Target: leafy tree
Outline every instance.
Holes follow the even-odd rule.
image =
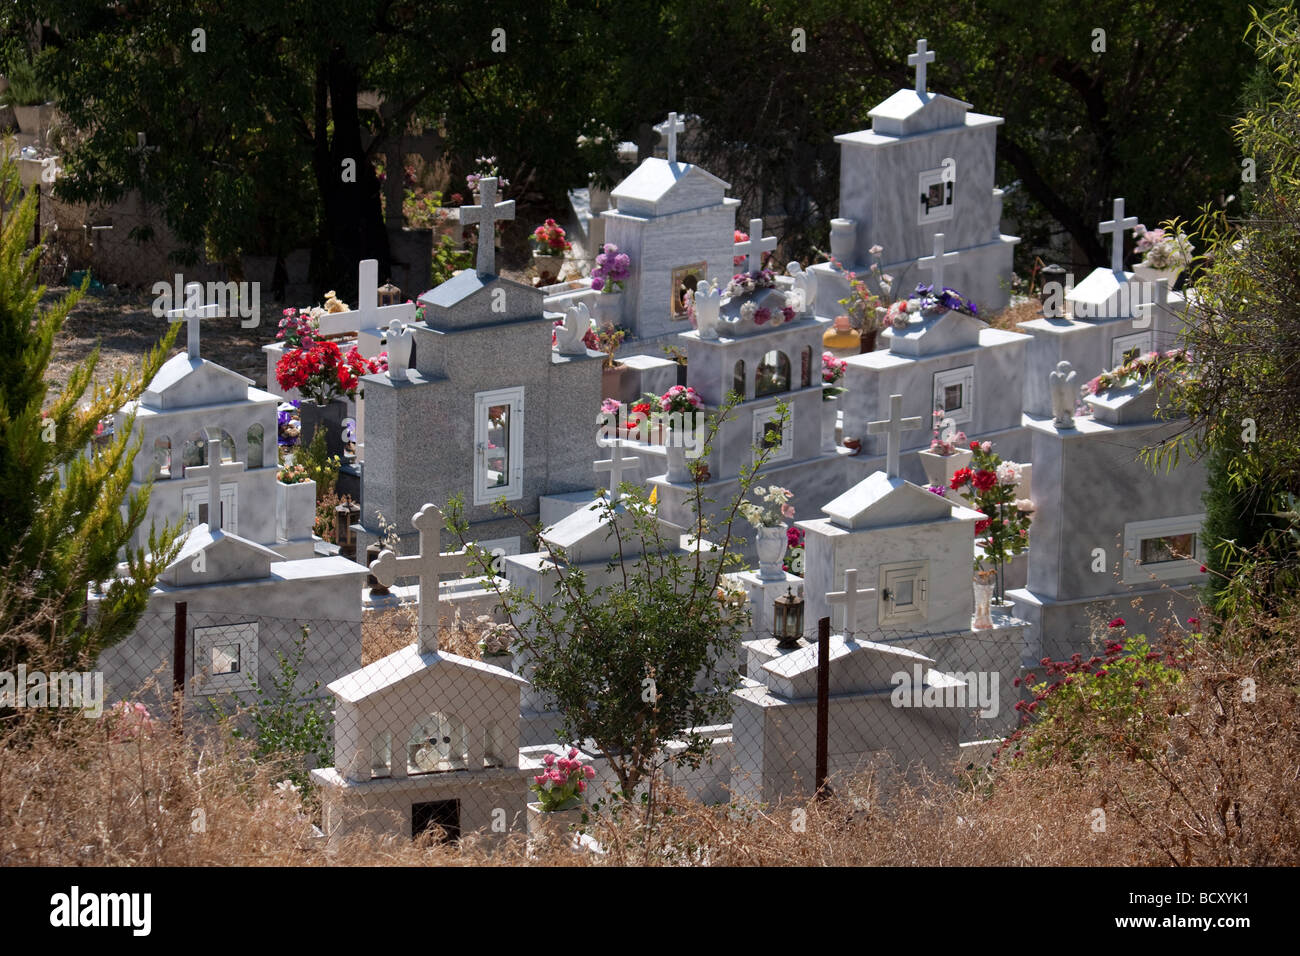
[[[516,660],[526,661],[533,686],[555,700],[563,722],[557,733],[571,744],[591,740],[619,779],[621,797],[627,800],[670,758],[668,743],[681,744],[676,760],[696,763],[708,752],[709,741],[695,729],[729,719],[729,695],[738,681],[735,657],[743,624],[723,575],[741,568],[731,528],[745,495],[773,451],[755,448],[755,461],[741,474],[740,489],[716,521],[706,516],[709,499],[697,471],[690,504],[696,521],[686,532],[702,546],[682,550],[674,529],[659,522],[656,504],[641,490],[624,482],[621,497],[602,496],[592,506],[608,522],[611,556],[602,576],[568,564],[563,549],[544,541],[552,594],[534,594],[498,586],[498,592],[515,635]],[[462,502],[453,499],[447,510],[447,527],[470,547]],[[724,421],[740,397],[732,395],[724,407],[708,417],[704,457],[720,422]],[[480,550],[473,551],[483,574],[491,574],[492,556]],[[788,420],[788,407],[780,403],[782,421]]]
[[[1250,31],[1264,75],[1248,88],[1249,102],[1234,129],[1243,154],[1254,163],[1256,178],[1247,215],[1239,219],[1207,207],[1195,223],[1194,235],[1204,252],[1184,343],[1197,355],[1197,375],[1181,385],[1177,399],[1190,418],[1186,429],[1151,455],[1156,462],[1175,463],[1182,455],[1207,456],[1210,474],[1205,532],[1213,578],[1211,597],[1221,612],[1240,608],[1242,600],[1266,604],[1293,587],[1300,552],[1285,517],[1290,495],[1300,494],[1300,340],[1300,310],[1294,291],[1300,281],[1300,150],[1296,137],[1300,107],[1300,16],[1290,7],[1256,15]]]
[[[37,212],[34,192],[21,200],[17,166],[6,156],[0,164],[0,252],[0,346],[8,360],[0,364],[0,484],[5,488],[5,505],[0,511],[0,558],[6,566],[0,581],[0,655],[4,667],[35,657],[60,665],[84,663],[129,633],[145,608],[150,588],[175,551],[176,529],[151,532],[147,550],[126,547],[145,519],[150,489],[128,495],[134,458],[140,447],[128,426],[106,440],[97,435],[108,415],[139,395],[161,365],[176,336],[175,327],[142,361],[132,377],[118,372],[107,385],[95,381],[98,347],[68,375],[66,384],[50,397],[46,374],[57,333],[84,290],[75,290],[47,309],[39,305],[45,290],[36,280],[40,249],[27,248]],[[87,619],[87,593],[90,586],[105,588],[93,617]],[[121,554],[125,553],[125,574],[117,574]]]

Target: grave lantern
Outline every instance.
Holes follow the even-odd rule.
[[[784,649],[797,648],[799,640],[803,636],[804,598],[795,596],[789,586],[786,595],[775,599],[773,609],[773,636],[778,639],[778,647]]]
[[[401,290],[389,281],[377,289],[379,306],[387,306],[399,304],[399,300],[401,295]]]
[[[339,547],[339,554],[354,559],[356,552],[356,542],[353,523],[359,513],[359,506],[349,502],[344,502],[335,507],[335,539]]]
[[[1039,273],[1041,280],[1039,295],[1040,302],[1044,304],[1051,295],[1053,289],[1060,289],[1063,295],[1065,281],[1067,273],[1064,267],[1056,263],[1045,266]]]

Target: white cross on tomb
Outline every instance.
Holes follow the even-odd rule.
[[[677,163],[677,134],[685,132],[685,122],[678,119],[678,113],[670,112],[666,121],[655,126],[655,131],[667,137],[667,161],[671,163]]]
[[[890,417],[885,420],[868,423],[868,434],[874,435],[883,433],[887,435],[886,474],[889,479],[898,477],[901,440],[901,431],[921,427],[923,420],[919,417],[903,418],[901,412],[902,394],[890,395]]]
[[[190,283],[185,286],[185,302],[183,308],[168,310],[167,317],[170,322],[187,321],[187,345],[188,357],[193,360],[200,358],[200,335],[199,324],[202,319],[218,317],[221,313],[219,304],[202,305],[203,289],[201,283]]]
[[[844,604],[844,625],[843,632],[846,640],[853,640],[856,630],[858,606],[859,599],[876,594],[875,588],[857,588],[858,569],[847,569],[844,574],[844,591],[828,592],[825,596],[832,606]]]
[[[224,524],[220,494],[220,482],[223,474],[237,474],[244,471],[244,464],[234,461],[222,462],[221,443],[219,439],[209,438],[207,442],[206,465],[186,468],[186,477],[207,477],[208,487],[207,506],[208,510],[207,523],[210,532],[220,530]]]
[[[777,245],[777,239],[773,237],[762,237],[763,223],[762,218],[750,219],[749,228],[750,239],[734,243],[734,251],[736,255],[743,255],[747,257],[746,271],[751,272],[761,270],[764,252],[775,250]]]
[[[936,294],[944,289],[943,280],[946,263],[953,262],[959,257],[959,252],[944,253],[944,233],[936,233],[933,238],[933,255],[918,259],[918,267],[933,273],[933,287]]]
[[[460,206],[460,220],[462,224],[478,223],[479,231],[476,270],[480,273],[495,274],[495,224],[497,220],[513,220],[515,216],[515,204],[513,200],[496,202],[498,180],[495,176],[479,179],[478,185],[482,204],[478,206]]]
[[[927,39],[921,37],[917,42],[916,53],[908,55],[908,65],[916,68],[915,91],[923,96],[927,93],[927,64],[935,61],[935,53],[927,50]]]
[[[412,517],[412,523],[419,533],[419,549],[417,554],[398,557],[391,549],[384,549],[369,566],[370,573],[385,587],[391,586],[397,577],[417,577],[419,581],[418,624],[418,653],[435,653],[438,649],[438,633],[440,602],[439,578],[442,573],[466,573],[469,566],[468,552],[464,550],[446,553],[439,552],[440,531],[443,523],[441,510],[431,503],[426,505]]]
[[[1138,218],[1133,216],[1124,219],[1124,198],[1115,198],[1113,202],[1113,219],[1100,224],[1099,229],[1100,234],[1111,234],[1112,238],[1111,267],[1113,272],[1119,273],[1123,271],[1123,253],[1124,233],[1138,224]]]
[[[600,447],[610,447],[611,459],[595,461],[593,467],[596,472],[606,471],[610,472],[609,483],[609,490],[611,498],[617,497],[623,473],[634,469],[640,464],[640,458],[633,456],[625,457],[623,453],[622,444],[620,440],[614,440]]]

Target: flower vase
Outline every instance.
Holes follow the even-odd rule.
[[[667,454],[667,480],[674,484],[688,482],[691,477],[687,463],[685,446],[670,431],[667,437],[668,441],[666,446]]]
[[[985,582],[978,578],[973,582],[975,605],[975,613],[972,628],[976,630],[992,628],[991,607],[992,597],[995,585],[992,579]]]
[[[629,405],[637,401],[640,376],[639,371],[616,361],[613,365],[602,366],[602,399],[612,399]]]
[[[540,802],[529,802],[527,806],[527,830],[530,846],[539,847],[546,845],[555,846],[562,845],[567,836],[571,849],[577,840],[571,831],[581,826],[585,807],[580,802],[565,809],[544,811]]]
[[[823,454],[834,453],[838,443],[836,432],[838,424],[838,402],[836,398],[827,398],[823,394],[822,409],[822,446],[821,450]]]
[[[961,449],[947,456],[928,450],[922,450],[918,454],[929,484],[937,486],[948,487],[955,472],[969,465],[974,453],[968,449]]]
[[[328,456],[338,456],[341,462],[344,454],[343,429],[343,421],[347,411],[347,404],[339,398],[323,404],[306,400],[302,402],[299,409],[300,431],[300,442],[303,449],[308,446],[317,428],[324,428],[325,432],[326,452]]]
[[[602,292],[594,300],[596,318],[598,327],[602,328],[606,325],[619,326],[622,321],[622,312],[624,295],[622,291]]]
[[[875,351],[878,334],[878,329],[865,329],[860,332],[860,341],[859,354],[866,354]]]
[[[757,548],[759,560],[759,577],[763,580],[783,580],[785,575],[782,565],[787,545],[787,525],[783,523],[774,527],[765,527],[757,529]]]
[[[532,261],[537,270],[539,277],[550,276],[558,283],[566,258],[562,255],[550,255],[534,253]]]
[[[854,256],[856,245],[856,221],[849,219],[837,218],[830,221],[830,238],[831,254],[834,260],[846,267],[850,267],[854,262]]]
[[[1171,291],[1181,271],[1181,268],[1165,269],[1157,269],[1138,263],[1132,269],[1135,280],[1154,284],[1160,278],[1168,278],[1168,287]],[[1154,301],[1154,289],[1145,296],[1147,301]]]

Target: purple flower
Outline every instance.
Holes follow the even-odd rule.
[[[933,285],[922,284],[918,283],[913,297],[927,297],[931,295],[933,291]]]
[[[599,277],[593,277],[591,280],[591,288],[596,291],[601,291],[604,287],[604,280]]]

